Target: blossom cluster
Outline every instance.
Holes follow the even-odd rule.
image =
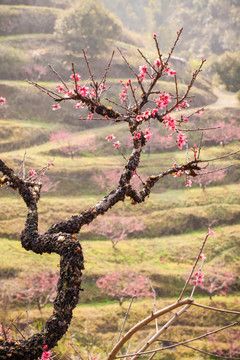
[[[106,139],[109,143],[111,140],[113,144],[114,151],[115,149],[119,149],[120,145],[120,141],[116,141],[116,142],[113,141],[115,138],[116,137],[112,134],[108,136],[107,135]]]
[[[6,98],[2,97],[0,97],[0,104],[2,105],[6,103]]]
[[[166,107],[171,101],[171,95],[168,93],[165,92],[163,93],[158,94],[158,98],[154,98],[154,102],[155,101],[157,106],[159,109],[163,109],[163,107]]]
[[[2,324],[0,324],[0,337],[6,336],[7,340],[11,341],[12,339],[11,334],[11,330],[8,328],[3,328]]]
[[[49,351],[51,350],[47,351],[48,346],[46,344],[44,347],[44,351],[42,355],[41,360],[53,360],[52,355],[53,355],[51,351]]]

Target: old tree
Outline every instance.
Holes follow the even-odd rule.
[[[73,310],[77,305],[81,288],[81,280],[84,267],[84,260],[81,245],[75,235],[80,232],[83,226],[92,222],[100,215],[104,214],[119,202],[130,200],[132,205],[143,203],[151,193],[155,184],[163,178],[168,176],[185,177],[186,186],[191,186],[192,179],[205,172],[207,164],[220,158],[200,159],[201,144],[188,152],[188,141],[185,130],[186,124],[193,114],[200,115],[202,108],[187,116],[175,115],[174,111],[181,111],[188,107],[189,93],[206,60],[201,61],[199,68],[194,72],[186,91],[183,95],[179,90],[176,72],[170,68],[169,61],[183,29],[177,32],[176,40],[167,57],[163,58],[159,48],[157,35],[153,34],[156,51],[155,61],[151,61],[139,50],[143,63],[137,71],[132,67],[119,49],[122,57],[132,74],[134,78],[121,83],[121,91],[119,95],[119,103],[110,99],[102,99],[108,89],[107,84],[107,78],[114,52],[100,81],[95,80],[87,55],[83,50],[84,58],[89,71],[89,84],[81,85],[79,76],[72,64],[71,88],[53,68],[52,70],[61,82],[58,88],[58,93],[34,83],[30,83],[55,100],[52,110],[57,110],[66,102],[75,102],[75,106],[87,110],[88,114],[87,118],[92,121],[102,119],[109,121],[126,123],[126,132],[130,132],[132,143],[132,149],[131,154],[128,158],[124,156],[126,163],[119,177],[118,185],[100,201],[95,205],[64,221],[54,224],[43,234],[38,233],[38,203],[42,185],[39,173],[31,173],[27,177],[21,176],[0,159],[1,185],[17,190],[27,206],[28,211],[25,226],[21,234],[21,241],[23,248],[27,251],[31,250],[37,254],[52,253],[58,254],[60,258],[60,272],[53,312],[42,330],[27,338],[17,340],[9,339],[4,336],[0,338],[0,359],[31,360],[40,358],[48,350],[52,349],[68,330],[73,314]],[[108,356],[108,360],[118,357],[130,357],[137,360],[143,353],[152,359],[160,350],[190,343],[194,339],[189,339],[182,342],[147,350],[159,337],[166,330],[184,313],[192,306],[203,307],[205,311],[217,311],[240,315],[239,312],[208,307],[196,303],[193,297],[196,287],[203,282],[202,268],[205,260],[203,249],[209,236],[215,234],[210,228],[196,256],[196,260],[183,288],[178,300],[164,309],[159,310],[155,308],[154,312],[138,323],[125,334],[121,331],[118,341]],[[137,175],[142,151],[152,135],[149,122],[154,122],[165,128],[169,138],[174,139],[179,149],[186,148],[187,156],[186,162],[182,164],[174,163],[172,167],[160,173],[152,174],[143,182],[141,188],[138,192],[131,181]],[[169,321],[163,326],[159,328],[157,324],[155,334],[138,348],[135,352],[119,356],[119,352],[133,335],[148,324],[164,314],[169,314]],[[158,87],[159,79],[170,76],[175,79],[175,94],[165,92]],[[105,139],[112,143],[114,149],[121,152],[121,143],[111,134]],[[193,285],[190,297],[184,297],[186,288],[191,279]],[[234,322],[229,325],[198,337],[200,338],[238,324]],[[209,129],[192,128],[193,131],[204,131]],[[1,98],[2,107],[6,99]],[[227,157],[235,154],[228,154],[222,157]],[[137,81],[137,87],[132,83]]]

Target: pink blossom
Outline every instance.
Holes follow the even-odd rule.
[[[151,138],[153,134],[153,133],[150,132],[151,129],[149,128],[148,127],[145,131],[145,135],[144,136],[147,142],[148,141],[151,139]]]
[[[204,254],[202,253],[201,253],[199,258],[205,260],[206,258]]]
[[[168,116],[167,114],[164,118],[163,124],[164,122],[164,124],[167,128],[171,128],[172,131],[175,131],[175,126],[176,128],[175,122],[176,118],[168,114]]]
[[[80,102],[78,102],[75,106],[76,109],[83,108],[84,108],[84,103]]]
[[[186,144],[187,137],[186,136],[184,133],[178,132],[176,143],[178,144],[179,149],[182,149],[182,146]]]
[[[87,117],[90,121],[92,119],[93,115],[93,113],[89,113],[88,117]]]
[[[68,89],[65,93],[65,97],[70,97],[74,94],[74,90],[72,89]]]
[[[36,171],[32,169],[33,170],[29,170],[28,173],[30,176],[35,176],[36,175]]]
[[[96,97],[96,93],[94,89],[92,89],[91,94],[91,96]]]
[[[6,98],[2,97],[0,97],[0,104],[5,104],[6,102]]]
[[[78,89],[78,92],[83,96],[87,96],[89,93],[89,88],[85,86],[81,87],[79,85]]]
[[[117,142],[113,142],[114,151],[115,149],[119,149],[120,146],[120,142],[118,140]]]
[[[204,276],[201,272],[201,271],[197,272],[195,274],[196,279],[192,281],[193,284],[197,286],[198,285],[202,285],[204,281]]]
[[[173,70],[169,68],[166,68],[162,71],[165,73],[169,76],[173,76],[176,75],[176,71]]]
[[[108,136],[107,135],[106,139],[108,142],[113,140],[114,138],[115,140],[115,136],[112,134]]]
[[[127,93],[127,91],[124,87],[122,90],[122,93],[119,94],[120,99],[122,103],[125,101],[128,96]]]
[[[146,76],[148,68],[148,66],[146,65],[141,65],[143,66],[139,66],[139,72],[140,72],[138,76],[141,82],[142,81],[146,78]]]
[[[177,111],[180,111],[181,109],[185,109],[189,107],[190,107],[190,106],[187,101],[182,101],[184,102],[179,103],[177,107],[176,108]]]
[[[171,95],[167,93],[163,92],[165,93],[160,93],[158,98],[154,98],[154,100],[159,109],[163,109],[162,108],[167,106],[171,101]]]
[[[215,232],[210,228],[208,228],[208,235],[210,235],[215,236]]]
[[[60,93],[64,91],[64,89],[61,85],[57,85],[56,88],[56,90],[57,88],[59,93]]]
[[[191,187],[192,185],[192,180],[188,179],[187,179],[185,183],[186,188],[187,187]]]
[[[168,134],[168,139],[173,140],[173,134],[171,133],[172,134]]]
[[[156,67],[160,67],[161,63],[160,59],[158,57],[154,62],[154,63]]]
[[[137,134],[135,133],[132,138],[135,140],[138,139],[142,138],[141,137],[142,132],[140,130]]]
[[[154,31],[153,36],[154,38],[158,36],[157,35]]]
[[[140,122],[141,120],[142,122],[143,115],[139,114],[138,116],[137,114],[136,121]]]
[[[145,119],[147,119],[151,116],[151,112],[149,108],[147,109],[146,110],[143,115]]]
[[[199,110],[196,112],[200,117],[202,113],[203,113],[204,109],[200,109],[202,110]]]
[[[154,118],[155,116],[158,112],[158,109],[152,109],[151,114]]]
[[[69,340],[67,343],[67,346],[71,346],[71,344]]]
[[[74,80],[79,81],[81,80],[81,78],[79,74],[75,73],[75,75],[73,74],[69,77]]]
[[[61,108],[60,104],[56,104],[58,105],[52,105],[52,110],[55,111]]]

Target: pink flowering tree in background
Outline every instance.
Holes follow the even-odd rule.
[[[209,167],[211,168],[206,169],[205,172],[193,179],[193,182],[197,184],[201,187],[204,192],[206,188],[206,187],[213,183],[223,180],[226,175],[226,169],[218,170],[216,172],[216,169]]]
[[[42,170],[31,170],[25,177],[24,170],[20,175],[6,164],[3,160],[0,160],[0,170],[3,175],[0,180],[1,185],[17,190],[27,206],[28,212],[26,222],[21,235],[21,244],[27,251],[32,250],[35,254],[56,253],[60,258],[60,271],[53,311],[42,330],[27,338],[17,340],[0,338],[0,360],[11,358],[17,360],[34,360],[45,355],[45,359],[51,356],[49,352],[66,333],[71,322],[73,310],[77,305],[81,288],[82,271],[85,267],[81,245],[75,234],[79,233],[83,226],[91,224],[98,216],[103,215],[116,204],[130,200],[131,205],[141,204],[150,196],[156,183],[169,176],[184,177],[187,188],[191,186],[192,180],[204,171],[207,163],[232,156],[239,151],[218,157],[205,159],[200,158],[200,148],[196,147],[189,151],[189,139],[184,130],[193,114],[199,114],[201,109],[194,110],[192,114],[186,116],[185,111],[190,105],[190,91],[205,62],[203,57],[184,92],[179,89],[176,71],[169,67],[169,62],[182,33],[181,28],[167,57],[163,58],[158,41],[157,34],[152,34],[156,52],[155,58],[151,60],[139,50],[142,62],[138,68],[133,68],[119,48],[119,52],[132,75],[127,81],[120,81],[119,103],[105,96],[108,90],[107,77],[114,54],[114,52],[101,79],[95,79],[89,60],[83,49],[83,54],[89,74],[89,80],[83,86],[80,75],[76,73],[73,63],[70,81],[66,82],[55,70],[51,68],[60,82],[55,92],[34,82],[29,82],[53,99],[52,111],[60,111],[66,102],[72,102],[74,107],[88,111],[87,120],[92,121],[101,119],[105,121],[118,122],[125,124],[131,138],[130,154],[126,156],[121,152],[122,141],[113,134],[106,134],[105,139],[116,153],[124,158],[125,165],[122,169],[115,187],[94,205],[64,221],[54,224],[43,234],[38,232],[38,203],[41,193],[41,182]],[[196,303],[194,296],[197,286],[204,284],[203,267],[206,259],[203,253],[208,237],[214,235],[213,230],[209,229],[201,246],[197,245],[195,261],[177,301],[158,311],[155,304],[154,312],[128,330],[125,334],[121,333],[117,342],[108,355],[107,360],[114,360],[118,355],[119,351],[123,351],[128,340],[145,326],[163,315],[168,315],[169,319],[161,328],[157,323],[154,335],[149,336],[131,353],[122,355],[136,360],[142,355],[146,354],[152,358],[160,351],[176,347],[196,340],[196,338],[149,350],[150,346],[156,344],[160,336],[194,305],[209,311],[220,311],[224,313],[239,315],[240,312],[214,308]],[[166,130],[166,135],[184,155],[180,163],[175,163],[163,171],[156,168],[153,175],[147,167],[148,177],[142,181],[138,172],[142,153],[147,143],[152,139],[154,131],[151,122]],[[137,292],[140,285],[139,296],[144,293],[149,295],[145,277],[136,277],[128,280],[125,274],[123,290],[128,289],[130,294]],[[175,84],[175,94],[167,93],[158,83],[166,77],[173,77]],[[201,335],[199,339],[237,325],[236,322]],[[193,276],[191,295],[186,298],[186,290]],[[135,175],[140,181],[140,190],[131,181]],[[99,283],[102,288],[110,284],[110,279]],[[5,99],[1,97],[1,106],[5,105]],[[114,289],[123,296],[124,292]],[[192,129],[193,131],[206,129]]]
[[[74,159],[75,155],[81,151],[87,151],[92,152],[97,150],[97,144],[95,138],[96,137],[90,137],[86,139],[80,139],[82,140],[74,139],[74,134],[71,133],[66,131],[58,131],[56,132],[51,134],[50,141],[57,142],[61,144],[63,142],[67,142],[68,144],[69,145],[59,147],[59,152],[65,154],[66,154],[71,157],[72,161]]]
[[[143,221],[139,221],[139,219],[135,219],[125,216],[112,214],[108,219],[100,218],[97,221],[90,225],[90,229],[96,233],[96,234],[101,235],[109,239],[112,243],[114,249],[120,241],[127,239],[130,234],[136,233],[135,236],[138,236],[139,233],[143,233],[146,227]]]
[[[239,341],[240,337],[240,330],[234,331],[229,330],[222,334],[221,335],[221,345],[220,345],[218,340],[219,340],[217,335],[212,335],[209,339],[213,349],[214,353],[220,357],[221,358],[234,359],[238,359],[240,356],[240,345]]]
[[[223,146],[224,146],[233,141],[235,141],[240,140],[240,126],[236,124],[236,120],[233,119],[228,122],[223,121],[219,120],[215,123],[217,129],[213,132],[207,132],[205,136],[204,137],[204,141],[207,143],[219,144]]]
[[[37,303],[39,311],[48,304],[53,302],[56,296],[57,282],[60,275],[52,272],[46,272],[29,278],[25,281],[25,289],[22,290],[16,293],[15,295],[18,301],[20,301],[26,304],[30,304]]]
[[[199,288],[208,294],[211,300],[214,295],[226,295],[233,287],[233,286],[237,284],[237,280],[238,276],[236,273],[230,273],[226,271],[222,271],[218,269],[214,270],[216,271],[208,271],[208,275],[206,277],[205,281],[199,284]]]
[[[114,273],[110,273],[99,278],[96,283],[101,292],[105,293],[109,296],[113,298],[118,300],[120,305],[128,298],[153,297],[153,293],[150,288],[148,277],[143,275],[137,274],[133,272],[118,272]]]

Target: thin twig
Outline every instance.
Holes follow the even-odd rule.
[[[136,98],[134,89],[133,89],[131,81],[130,80],[129,84],[132,94],[133,97],[136,105],[136,107],[138,111],[139,113],[140,111],[139,104]]]
[[[201,136],[200,142],[199,146],[197,159],[199,160],[200,158],[200,154],[203,142],[203,133],[202,131]]]
[[[68,99],[66,98],[67,99],[64,98],[58,94],[38,84],[32,81],[27,80],[28,83],[34,86],[38,89],[44,93],[46,93],[49,97],[53,98],[56,101],[62,101]],[[56,99],[57,96],[60,99]]]
[[[66,89],[66,90],[70,90],[69,89],[65,82],[55,69],[49,64],[48,65],[49,67],[53,72],[59,79],[62,83]]]
[[[236,360],[240,360],[240,358],[235,358],[231,357],[223,356],[213,353],[207,352],[203,350],[198,349],[189,345],[185,345],[187,344],[183,345],[181,346],[183,346],[191,349],[198,352],[202,353],[206,355],[215,357],[223,359]],[[160,341],[165,341],[174,343],[176,344],[177,342],[176,341],[168,340],[162,340]],[[154,354],[156,354],[155,352]]]
[[[152,37],[154,38],[155,43],[159,58],[161,65],[161,73],[162,73],[164,66],[162,60],[162,54],[161,54],[158,42],[156,36]]]
[[[190,280],[191,279],[194,272],[196,268],[198,262],[200,258],[200,256],[203,250],[209,235],[209,233],[207,233],[200,249],[198,255],[191,271],[188,277],[182,290],[178,300],[179,301],[181,300],[188,285]]]
[[[78,93],[78,86],[76,78],[76,74],[75,70],[74,63],[72,63],[72,72],[74,77],[75,91],[77,95]]]
[[[178,85],[177,81],[177,77],[178,76],[174,75],[175,84],[176,96],[176,101],[178,104],[179,98]]]
[[[179,127],[178,129],[185,132],[189,132],[200,131],[205,131],[218,129],[221,127],[216,127],[204,128],[200,128],[188,129],[184,129]]]
[[[227,310],[213,307],[200,304],[194,302],[193,305],[199,307],[210,310],[221,312],[232,314],[235,314],[240,315],[240,312],[239,311]]]
[[[154,296],[154,309],[155,313],[157,311],[156,300],[156,292],[148,275],[148,280]],[[158,321],[156,317],[155,321],[156,325],[156,332],[158,332]]]
[[[119,104],[118,103],[114,101],[109,99],[110,98],[106,98],[104,99],[115,105],[119,107],[124,109],[125,110],[133,116],[136,117],[136,113],[135,113],[129,109],[129,108]]]
[[[28,310],[26,310],[27,322],[28,334],[30,338],[31,335],[30,324]]]
[[[173,45],[173,47],[172,47],[167,59],[164,63],[164,67],[166,67],[167,66],[170,59],[176,46],[178,42],[180,37],[183,30],[183,28],[181,28],[177,33],[177,37]]]
[[[231,165],[224,167],[215,169],[211,171],[203,172],[202,171],[200,175],[202,176],[213,173],[223,170],[227,169],[234,166],[235,165]]]
[[[25,177],[25,163],[26,153],[26,149],[24,152],[23,158],[18,174],[18,176],[21,176],[21,171],[22,173],[22,177],[24,181]]]
[[[102,79],[99,84],[100,85],[102,84],[104,86],[106,81],[107,75],[110,69],[111,65],[115,52],[114,49],[111,56],[111,57],[106,69],[105,68],[105,72]]]
[[[238,321],[218,329],[204,334],[199,336],[185,341],[179,342],[175,344],[169,346],[156,349],[142,352],[129,354],[127,355],[120,356],[116,356],[115,358],[119,358],[135,356],[138,355],[138,356],[147,354],[151,354],[156,352],[169,349],[174,348],[181,345],[184,345],[191,342],[204,338],[208,336],[224,330],[231,327],[238,325]]]
[[[83,54],[85,59],[85,63],[86,62],[89,73],[90,76],[94,86],[96,87],[96,85],[93,74],[90,67],[89,61],[87,57],[86,53],[84,49],[82,49]]]
[[[240,152],[240,150],[230,153],[227,154],[222,156],[210,159],[204,160],[197,160],[198,164],[199,163],[201,162],[201,163],[214,161],[229,157],[236,154]]]
[[[174,303],[163,309],[159,310],[155,313],[153,313],[132,327],[122,338],[114,347],[108,357],[108,360],[112,360],[115,359],[116,355],[118,352],[129,339],[138,331],[149,323],[156,319],[156,318],[161,316],[172,311],[173,310],[186,304],[191,304],[193,301],[193,299],[188,298],[183,300],[179,302]]]
[[[129,314],[132,304],[136,295],[136,290],[134,294],[132,297],[128,308],[125,315],[124,320],[121,327],[119,335],[117,342],[119,342],[120,338],[121,339],[124,327],[127,320],[127,318]]]
[[[138,75],[131,66],[123,54],[120,48],[117,48],[124,60],[131,71],[135,76],[144,95],[146,94],[146,92],[141,81],[140,80]]]
[[[21,331],[17,328],[17,327],[14,323],[12,324],[17,331],[22,337],[25,341],[26,339],[24,335],[23,335]]]
[[[154,67],[151,63],[141,51],[140,49],[137,49],[140,54],[143,58],[153,70],[156,74],[157,73],[156,69]]]

